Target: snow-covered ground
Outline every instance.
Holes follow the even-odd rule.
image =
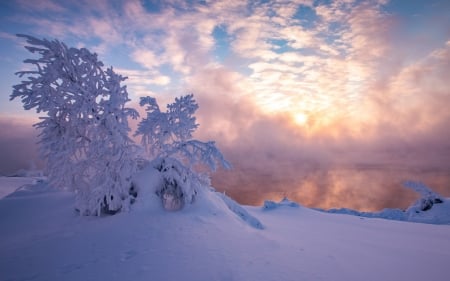
[[[167,212],[151,198],[147,203],[138,201],[130,212],[104,217],[80,217],[73,210],[74,197],[71,193],[49,189],[45,183],[39,182],[35,185],[25,186],[18,191],[0,200],[0,280],[97,280],[319,280],[450,280],[450,225],[437,225],[405,222],[320,212],[290,203],[274,205],[269,208],[236,206],[230,210],[233,202],[224,201],[220,194],[213,192],[204,192],[199,194],[195,203],[177,212]],[[0,190],[11,183],[12,178],[0,178]],[[258,229],[253,222],[241,218],[253,218],[262,224],[263,229]]]
[[[0,177],[0,199],[10,194],[24,186],[34,183],[36,179],[32,177]]]

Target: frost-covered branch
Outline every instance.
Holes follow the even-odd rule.
[[[422,183],[420,182],[408,181],[404,183],[404,186],[413,190],[420,194],[422,197],[414,204],[407,210],[412,211],[412,210],[417,211],[426,211],[430,209],[431,209],[434,204],[438,204],[444,202],[444,198],[435,192],[430,189],[429,187]]]
[[[176,98],[174,103],[167,105],[167,112],[161,112],[155,98],[149,97],[141,97],[140,106],[146,106],[147,116],[138,124],[138,128],[135,135],[141,135],[141,142],[150,154],[156,158],[177,156],[188,162],[190,165],[199,163],[207,165],[212,171],[216,170],[216,162],[228,169],[232,167],[226,160],[213,141],[205,142],[192,139],[192,134],[199,126],[194,115],[198,106],[192,94],[181,97]]]
[[[167,111],[162,113],[155,99],[151,97],[142,97],[140,103],[141,106],[146,106],[147,116],[138,124],[138,128],[135,135],[140,135],[142,144],[155,160],[153,161],[154,167],[160,171],[164,180],[164,184],[157,193],[161,197],[164,207],[169,210],[177,210],[183,207],[184,204],[193,202],[199,188],[205,187],[205,177],[194,171],[193,166],[197,164],[205,165],[214,171],[217,167],[217,163],[229,170],[231,167],[213,141],[203,142],[198,140],[192,139],[192,135],[199,125],[196,123],[195,112],[199,108],[192,94],[176,98],[174,103],[167,105]]]
[[[212,171],[215,171],[217,167],[216,163],[220,164],[227,169],[231,169],[231,164],[225,160],[224,156],[216,146],[214,141],[203,142],[196,140],[188,140],[184,142],[176,142],[168,155],[172,155],[178,153],[185,157],[185,158],[189,160],[190,164],[194,164],[198,163],[207,165]]]

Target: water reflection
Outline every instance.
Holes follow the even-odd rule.
[[[361,166],[348,167],[308,168],[302,167],[293,172],[287,169],[264,172],[240,167],[228,172],[220,171],[213,176],[213,185],[220,191],[224,191],[230,196],[242,204],[249,205],[262,205],[264,200],[280,200],[285,196],[308,207],[329,208],[350,208],[362,211],[374,211],[386,208],[405,208],[417,199],[419,195],[403,186],[403,182],[409,180],[422,182],[445,197],[450,197],[450,170],[426,169],[389,166]]]

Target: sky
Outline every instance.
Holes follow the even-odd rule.
[[[169,103],[177,96],[193,93],[199,105],[197,120],[200,125],[195,137],[201,140],[214,140],[234,168],[230,171],[220,170],[212,176],[213,185],[243,204],[259,205],[266,199],[278,200],[285,196],[311,207],[332,208],[347,207],[362,210],[376,210],[387,207],[405,207],[416,199],[415,195],[402,187],[402,181],[409,180],[422,181],[445,196],[450,196],[450,86],[450,2],[442,0],[422,1],[356,0],[322,1],[251,1],[235,0],[213,1],[105,1],[4,0],[0,5],[0,174],[9,174],[20,168],[28,168],[43,165],[38,158],[36,142],[38,132],[30,126],[38,120],[36,112],[23,110],[20,100],[8,101],[13,86],[21,81],[14,73],[28,67],[22,61],[33,56],[24,49],[25,41],[14,34],[27,34],[40,38],[57,39],[72,47],[85,47],[98,54],[100,60],[129,79],[125,81],[131,101],[129,106],[138,108],[139,96],[155,96],[161,105]]]

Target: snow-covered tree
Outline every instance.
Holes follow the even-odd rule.
[[[176,98],[174,103],[168,104],[166,112],[161,112],[155,98],[149,97],[141,97],[140,106],[146,106],[147,116],[139,123],[135,136],[141,135],[141,143],[153,157],[160,158],[175,157],[189,165],[200,164],[204,164],[214,171],[218,163],[227,168],[232,167],[224,158],[222,154],[213,141],[203,142],[198,140],[192,139],[192,134],[199,126],[194,115],[198,106],[192,94]]]
[[[142,139],[141,142],[152,156],[161,157],[167,157],[175,152],[180,143],[185,142],[192,137],[192,134],[198,126],[196,119],[193,115],[198,108],[192,94],[175,99],[174,103],[167,105],[167,112],[161,112],[155,98],[151,97],[141,97],[140,106],[146,106],[147,117],[140,122],[137,131],[135,135],[141,135]]]
[[[26,39],[29,45],[26,49],[40,56],[36,59],[28,59],[23,61],[34,66],[34,70],[16,72],[19,77],[27,77],[27,79],[14,87],[11,100],[20,97],[26,110],[34,109],[44,115],[39,123],[33,125],[41,130],[40,137],[41,154],[47,162],[47,170],[49,181],[53,186],[74,190],[77,195],[77,206],[81,213],[87,215],[99,215],[104,212],[111,213],[127,209],[130,201],[129,190],[131,186],[131,177],[136,169],[134,158],[135,146],[128,136],[129,129],[128,118],[137,118],[138,114],[135,110],[125,107],[125,103],[129,101],[126,87],[120,85],[126,78],[115,73],[112,68],[103,69],[103,63],[97,59],[97,55],[91,53],[86,49],[69,48],[63,43],[57,40],[50,41],[45,39],[41,40],[27,35],[17,35]]]
[[[163,175],[165,183],[158,194],[162,199],[167,209],[178,209],[182,207],[184,203],[192,202],[194,200],[197,190],[205,179],[199,173],[195,172],[193,168],[195,164],[205,165],[210,169],[214,171],[218,163],[227,169],[231,167],[213,141],[203,142],[198,140],[192,139],[192,134],[199,126],[194,115],[198,106],[192,94],[176,98],[174,103],[168,104],[166,112],[162,112],[157,103],[155,98],[149,97],[142,97],[140,101],[140,106],[146,106],[147,116],[138,124],[138,128],[135,135],[140,135],[142,144],[154,159],[153,163],[155,168],[159,170]],[[171,203],[166,205],[167,200]]]

